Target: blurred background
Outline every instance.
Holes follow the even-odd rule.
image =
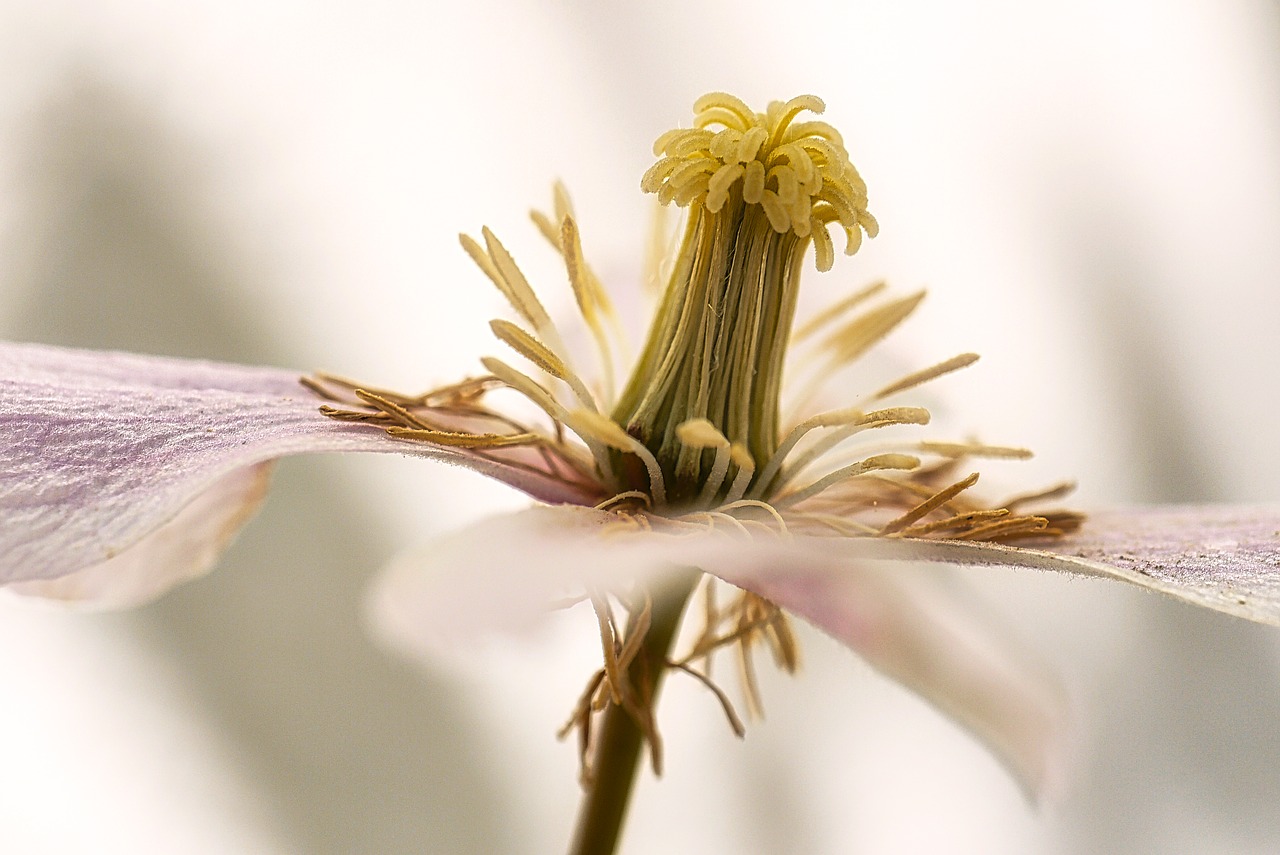
[[[805,288],[814,303],[883,277],[902,290],[928,285],[932,296],[886,349],[906,369],[974,349],[984,361],[934,390],[945,424],[1037,450],[1036,461],[992,474],[1020,487],[1078,477],[1077,507],[1177,501],[1278,501],[1280,397],[1274,377],[1280,362],[1280,6],[1272,0],[1083,1],[1070,4],[810,2],[790,13],[756,2],[609,4],[99,0],[0,0],[0,335],[12,339],[325,369],[411,391],[474,372],[501,300],[456,246],[456,232],[492,225],[557,307],[569,308],[564,282],[525,216],[561,177],[574,194],[589,258],[615,290],[638,284],[651,201],[637,191],[654,136],[688,120],[696,96],[723,88],[756,105],[806,92],[822,95],[868,185],[882,236]],[[0,851],[24,853],[534,853],[564,849],[577,802],[575,749],[553,738],[595,663],[590,633],[552,632],[538,645],[491,647],[452,663],[407,663],[375,646],[362,625],[362,591],[395,550],[523,501],[477,477],[410,460],[361,458],[285,460],[270,500],[215,573],[136,613],[85,616],[5,600],[0,609]],[[1280,633],[1109,583],[989,570],[969,581],[1069,684],[1078,733],[1073,779],[1056,800],[1033,809],[988,754],[945,719],[820,635],[806,633],[804,674],[764,679],[767,716],[738,744],[705,691],[674,680],[662,704],[669,774],[639,789],[624,851],[804,853],[1263,853],[1280,844]]]

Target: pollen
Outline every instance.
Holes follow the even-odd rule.
[[[826,109],[822,100],[812,94],[770,104],[764,113],[753,112],[743,101],[725,93],[711,93],[695,101],[694,128],[669,130],[656,140],[653,153],[660,158],[644,175],[640,185],[645,192],[656,193],[661,203],[703,207],[715,215],[733,200],[761,207],[773,231],[813,239],[818,269],[829,270],[834,260],[834,248],[826,226],[838,223],[846,234],[845,254],[854,254],[861,244],[863,233],[874,238],[879,226],[867,210],[867,187],[851,162],[839,131],[822,121],[796,121],[802,112],[820,114]]]

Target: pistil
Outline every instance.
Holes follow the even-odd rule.
[[[815,245],[819,269],[829,268],[834,257],[827,225],[837,223],[846,231],[846,252],[856,251],[864,232],[873,236],[877,226],[866,210],[866,187],[849,161],[838,133],[824,123],[793,121],[804,110],[822,112],[822,101],[811,96],[771,104],[767,112],[758,115],[730,96],[714,93],[695,104],[695,129],[667,132],[655,144],[655,153],[663,156],[642,180],[642,188],[689,209],[681,248],[639,361],[611,416],[654,455],[664,475],[669,505],[678,510],[714,506],[736,482],[739,474],[770,459],[778,449],[780,428],[779,401],[785,357],[797,300],[800,269],[808,246]],[[694,420],[704,420],[752,459],[752,467],[743,467],[742,453],[729,458],[704,444],[682,441],[680,426]],[[614,469],[625,476],[636,466],[618,458]]]

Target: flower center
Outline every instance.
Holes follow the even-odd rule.
[[[678,505],[723,498],[740,475],[764,464],[779,447],[779,403],[783,366],[798,294],[798,279],[805,251],[813,243],[819,270],[831,268],[835,254],[828,227],[837,222],[845,231],[847,255],[859,249],[863,232],[874,237],[878,226],[866,209],[866,187],[849,160],[839,133],[825,122],[795,121],[801,112],[822,113],[824,103],[813,95],[772,103],[764,114],[755,113],[735,97],[715,92],[696,101],[694,128],[667,131],[653,145],[659,160],[642,178],[642,189],[689,210],[682,244],[641,357],[611,416],[654,454],[666,480],[668,502]],[[689,441],[686,424],[707,422],[733,454],[711,442]],[[617,454],[614,464],[621,473],[636,468],[634,455]],[[636,470],[633,484],[647,484],[645,474]]]

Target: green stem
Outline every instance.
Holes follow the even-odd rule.
[[[620,706],[610,703],[604,710],[593,758],[593,779],[585,791],[570,855],[610,855],[616,851],[631,794],[639,769],[644,739],[641,730],[631,715]],[[700,576],[697,571],[690,570],[655,595],[652,605],[651,622],[639,652],[628,669],[628,678],[634,686],[649,685],[654,708],[684,609]]]

